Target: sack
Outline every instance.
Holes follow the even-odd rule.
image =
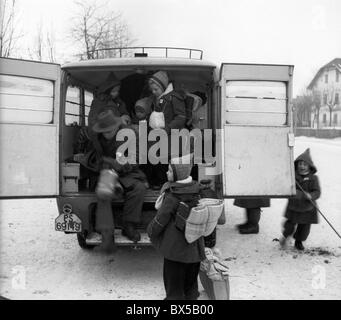
[[[208,198],[204,198],[199,200],[199,204],[206,206],[207,206],[208,210],[208,219],[206,225],[204,236],[207,236],[211,234],[215,228],[218,223],[219,218],[220,218],[224,211],[224,205],[223,200],[217,199]]]
[[[164,128],[165,126],[165,122],[164,113],[162,112],[153,111],[150,116],[149,121],[149,126],[153,129],[157,129]]]
[[[187,243],[191,243],[197,240],[201,237],[205,235],[206,227],[209,215],[208,208],[208,207],[198,205],[200,206],[194,207],[192,208],[188,217],[186,221],[185,230],[185,236]]]
[[[116,172],[114,170],[104,169],[100,172],[99,180],[97,184],[96,190],[96,194],[99,199],[105,200],[109,200],[115,197],[120,197],[123,193],[123,189],[121,185],[118,180],[118,176]]]
[[[200,196],[203,198],[210,198],[214,200],[214,199],[218,199],[217,193],[212,189],[209,186],[203,185],[200,191]],[[225,214],[225,210],[222,210],[221,215],[218,220],[218,224],[221,225],[225,224],[226,220]]]
[[[199,199],[198,205],[191,208],[189,205],[183,202],[180,202],[176,213],[175,220],[175,225],[177,229],[185,233],[186,242],[191,243],[203,236],[208,236],[213,232],[224,209],[224,205],[223,200],[207,198]]]

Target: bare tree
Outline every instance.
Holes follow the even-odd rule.
[[[293,100],[293,104],[295,112],[296,119],[295,120],[295,125],[298,126],[303,126],[308,125],[310,128],[311,120],[311,116],[313,104],[313,98],[312,96],[305,93],[299,96],[298,96],[294,99]]]
[[[47,30],[42,21],[37,25],[36,33],[34,38],[33,47],[32,51],[29,47],[28,52],[30,59],[41,61],[55,62],[55,43],[54,32],[51,26],[51,30]]]
[[[87,59],[94,59],[100,57],[115,57],[119,52],[108,49],[115,47],[127,47],[134,42],[130,34],[128,26],[122,18],[122,15],[111,10],[107,10],[108,5],[100,5],[95,1],[82,2],[76,1],[78,12],[73,18],[73,27],[71,30],[71,37],[82,45],[83,51],[81,55],[81,59],[85,55]]]
[[[17,19],[16,0],[0,0],[0,57],[8,57],[13,56],[16,42],[22,35],[17,34]]]
[[[316,120],[317,125],[317,129],[319,129],[319,121],[320,109],[322,105],[322,98],[321,94],[318,90],[314,90],[312,93],[312,97],[314,109],[314,121]]]
[[[335,88],[334,86],[330,86],[328,89],[327,95],[327,105],[329,109],[329,116],[330,114],[329,124],[330,128],[332,125],[332,116],[334,109],[336,105],[335,92]]]
[[[46,47],[48,56],[48,60],[51,62],[56,62],[56,53],[55,38],[53,29],[49,30],[51,31],[47,31],[46,36]]]

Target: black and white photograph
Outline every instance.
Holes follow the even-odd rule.
[[[214,315],[215,300],[341,300],[341,2],[337,0],[73,0],[0,0],[0,300],[104,300],[129,302],[122,312],[129,318],[140,315],[156,318],[166,314]],[[171,308],[142,307],[149,301],[175,300]],[[193,301],[189,305],[177,300]]]

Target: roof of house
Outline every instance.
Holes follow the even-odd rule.
[[[317,79],[325,69],[330,67],[334,67],[339,70],[340,73],[341,71],[341,58],[336,58],[332,60],[325,65],[320,68],[318,72],[317,72],[315,76],[310,83],[307,88],[309,89],[313,89],[312,88]]]

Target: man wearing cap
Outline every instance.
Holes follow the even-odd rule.
[[[88,120],[89,136],[94,145],[95,149],[98,150],[98,141],[95,140],[96,135],[93,131],[92,128],[96,121],[98,115],[102,112],[106,110],[112,110],[115,116],[121,117],[123,124],[130,124],[131,120],[125,104],[123,100],[119,96],[120,86],[120,82],[117,78],[114,73],[110,73],[108,77],[104,83],[100,85],[90,107],[90,111],[88,116]]]
[[[144,197],[146,189],[145,184],[145,176],[139,168],[137,164],[131,164],[128,162],[122,165],[117,159],[117,149],[124,142],[116,141],[116,136],[120,128],[131,128],[122,123],[122,119],[116,116],[112,110],[106,110],[99,114],[95,123],[91,129],[97,134],[97,136],[101,150],[100,151],[101,156],[100,165],[100,169],[113,169],[118,175],[119,181],[124,190],[123,221],[123,229],[122,234],[126,236],[131,240],[135,242],[140,241],[140,235],[136,228],[136,224],[140,223]],[[97,211],[96,228],[102,235],[104,246],[109,245],[112,240],[112,233],[114,229],[111,210],[106,210],[102,212]],[[136,142],[138,139],[138,134],[135,134]],[[138,162],[138,154],[135,161]]]

